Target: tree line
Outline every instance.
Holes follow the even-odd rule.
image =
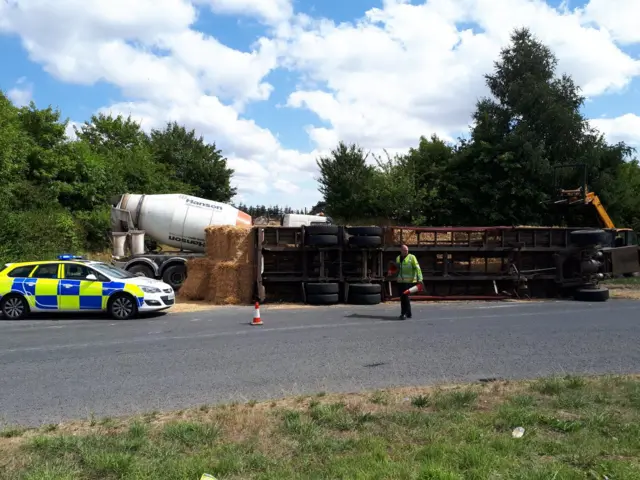
[[[51,108],[38,109],[33,102],[28,106],[17,109],[4,94],[0,94],[0,177],[2,181],[0,192],[0,262],[47,258],[58,253],[94,252],[109,249],[110,213],[111,199],[124,193],[185,193],[227,203],[237,194],[231,184],[233,171],[215,144],[208,144],[196,134],[175,123],[168,123],[164,128],[145,133],[138,124],[129,118],[98,114],[75,130],[77,138],[70,140],[65,133],[69,121],[62,121],[60,112]]]
[[[372,220],[400,224],[444,226],[541,225],[598,226],[594,206],[577,207],[555,204],[557,188],[573,189],[582,186],[581,167],[561,167],[570,164],[584,165],[588,180],[588,188],[599,196],[618,227],[640,228],[640,168],[636,159],[631,159],[635,150],[623,143],[609,144],[599,132],[591,127],[581,112],[585,100],[569,75],[556,75],[557,60],[552,51],[538,40],[526,28],[513,31],[509,45],[502,50],[492,72],[484,76],[491,96],[477,101],[469,137],[449,143],[435,136],[420,138],[418,144],[404,155],[369,155],[357,145],[341,143],[328,155],[317,159],[322,206],[334,218],[346,223]]]
[[[598,194],[617,225],[640,229],[640,168],[633,149],[623,143],[609,144],[581,113],[585,100],[569,75],[556,75],[557,61],[550,49],[538,41],[526,28],[513,31],[510,45],[503,49],[491,73],[484,76],[492,96],[478,100],[468,138],[449,143],[436,136],[423,137],[405,155],[368,155],[359,145],[339,143],[329,156],[318,157],[320,202],[307,212],[281,206],[249,206],[241,203],[236,206],[253,216],[277,217],[287,213],[326,213],[339,222],[426,225],[590,225],[596,222],[594,208],[559,207],[554,203],[555,175],[557,165],[580,163],[586,166],[590,189]],[[180,192],[230,204],[237,193],[231,182],[234,173],[220,149],[174,121],[147,133],[130,118],[98,114],[74,130],[77,138],[69,139],[65,133],[68,123],[55,108],[38,109],[34,103],[19,109],[0,91],[0,224],[0,262],[45,258],[61,252],[103,251],[109,248],[110,208],[112,197],[128,192],[153,194]],[[560,170],[561,187],[576,188],[581,184],[579,170]]]

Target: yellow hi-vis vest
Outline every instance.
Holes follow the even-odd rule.
[[[398,266],[398,274],[396,279],[398,283],[416,283],[424,281],[421,269],[416,257],[412,254],[408,254],[404,259],[400,256],[397,257],[396,262]]]

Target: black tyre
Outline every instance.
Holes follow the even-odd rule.
[[[111,317],[117,320],[127,320],[136,316],[138,311],[136,299],[132,295],[123,293],[117,293],[110,298],[107,307],[107,311]]]
[[[307,295],[307,304],[314,305],[326,305],[337,304],[339,301],[339,296],[336,292],[336,294],[321,294]]]
[[[30,311],[28,303],[22,295],[14,294],[11,293],[4,296],[0,302],[0,311],[6,320],[19,320],[23,319],[28,315]]]
[[[308,283],[305,285],[306,293],[310,295],[339,294],[339,283]]]
[[[155,276],[154,272],[150,266],[142,264],[135,264],[127,269],[130,273],[135,274],[134,275],[139,273],[146,277],[151,278],[155,278]]]
[[[349,294],[349,303],[356,305],[376,305],[382,302],[381,293],[375,294]]]
[[[310,225],[305,227],[305,231],[308,236],[314,235],[337,235],[339,232],[339,227],[334,225]]]
[[[349,238],[349,244],[353,246],[366,247],[378,247],[382,245],[382,238],[378,236],[354,236]]]
[[[348,227],[346,232],[350,235],[355,236],[383,236],[383,230],[381,227],[373,226],[364,226],[362,227]]]
[[[176,264],[168,267],[163,273],[162,278],[164,282],[168,284],[176,291],[180,289],[186,278],[187,274],[187,270],[186,265],[182,264]]]
[[[314,246],[335,246],[339,244],[337,235],[308,235],[306,241],[307,245]]]
[[[359,295],[380,294],[382,290],[382,286],[379,284],[349,284],[349,295]]]
[[[599,229],[590,229],[588,230],[582,230],[572,231],[570,234],[570,239],[571,243],[577,246],[582,247],[590,246],[595,245],[599,245],[607,243],[609,234],[603,230]]]
[[[585,288],[577,289],[574,293],[574,298],[576,301],[593,302],[602,302],[606,301],[610,298],[610,294],[609,289],[602,287],[598,287],[596,288]]]

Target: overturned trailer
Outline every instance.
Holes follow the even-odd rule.
[[[612,229],[598,230],[583,228],[545,227],[348,227],[329,225],[319,225],[296,228],[268,227],[256,228],[256,295],[259,301],[289,301],[316,304],[331,304],[343,302],[354,304],[374,304],[399,297],[392,274],[394,262],[399,254],[401,245],[406,244],[417,258],[422,268],[425,291],[415,299],[478,299],[568,297],[586,301],[603,301],[609,298],[608,290],[598,285],[602,279],[640,272],[637,238],[633,232]]]

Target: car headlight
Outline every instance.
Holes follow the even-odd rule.
[[[160,293],[161,291],[160,289],[155,287],[149,286],[142,286],[141,289],[146,293]]]

